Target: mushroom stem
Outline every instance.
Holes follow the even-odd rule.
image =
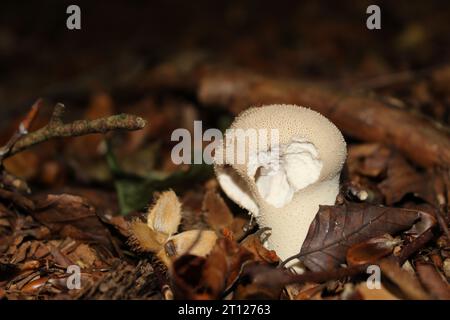
[[[308,232],[309,228],[319,209],[319,205],[333,205],[339,190],[339,176],[336,177],[329,181],[319,182],[297,192],[295,198],[288,204],[282,208],[274,208],[267,206],[260,207],[261,214],[255,219],[260,227],[267,227],[271,228],[271,235],[268,239],[266,244],[268,248],[275,250],[281,260],[285,260],[299,252]],[[287,264],[288,267],[295,265],[296,261]]]

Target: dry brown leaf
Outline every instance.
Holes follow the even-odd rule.
[[[17,154],[9,158],[4,161],[5,169],[10,173],[15,176],[28,181],[36,177],[39,172],[40,160],[36,153],[30,150],[25,151]]]
[[[293,298],[293,300],[321,300],[321,294],[325,286],[324,284],[306,283],[307,284],[303,285]]]
[[[176,298],[180,299],[218,299],[224,291],[236,281],[245,262],[252,258],[253,254],[232,240],[225,238],[220,238],[207,258],[199,257],[187,254],[182,256],[175,260],[172,275],[172,280],[174,284],[174,293]]]
[[[204,257],[200,257],[192,255],[183,255],[174,261],[173,265],[173,269],[171,273],[171,278],[173,289],[175,299],[198,299],[198,292],[200,287],[202,283],[202,271],[206,260]]]
[[[29,282],[21,288],[21,291],[26,294],[32,294],[36,292],[46,285],[49,279],[48,277],[41,277],[37,279]]]
[[[240,241],[246,234],[248,230],[249,222],[250,224],[250,219],[246,217],[240,215],[236,215],[238,216],[235,216],[232,224],[230,228],[236,241]]]
[[[395,284],[396,284],[401,291],[408,299],[421,300],[427,300],[431,298],[424,290],[415,276],[410,274],[409,272],[402,269],[394,259],[385,258],[380,261],[379,264],[383,275]],[[382,277],[383,282],[384,277]]]
[[[405,195],[410,194],[417,196],[419,196],[428,201],[433,201],[433,199],[428,186],[429,179],[424,175],[415,170],[400,154],[394,154],[388,162],[387,178],[377,185],[385,197],[387,205],[391,205],[400,201]]]
[[[382,258],[392,253],[395,246],[399,244],[402,240],[395,239],[391,236],[387,234],[381,236],[372,238],[368,240],[354,245],[349,248],[347,252],[346,258],[348,266],[360,265],[374,263],[378,261]]]
[[[82,243],[78,245],[74,251],[67,255],[70,260],[75,262],[79,267],[83,269],[95,267],[99,267],[102,265],[101,261],[98,256],[97,252],[87,244]]]
[[[108,229],[100,220],[96,213],[95,209],[81,197],[66,194],[58,195],[49,194],[44,196],[37,197],[35,201],[37,209],[32,212],[33,217],[38,221],[50,229],[54,233],[69,236],[76,239],[101,243],[112,250],[111,235]]]
[[[351,175],[360,174],[369,177],[377,177],[381,175],[385,170],[387,166],[389,157],[391,153],[390,149],[382,145],[375,143],[365,143],[367,144],[350,145],[348,152],[348,157],[347,164]]]
[[[205,263],[203,270],[203,282],[205,283],[206,291],[213,297],[219,298],[222,293],[226,288],[227,278],[229,269],[227,258],[222,247],[218,243],[212,250],[210,254]]]
[[[436,269],[432,264],[424,263],[417,263],[416,268],[420,281],[423,285],[433,296],[435,298],[442,300],[450,300],[450,286],[448,282],[444,278]]]
[[[264,232],[259,231],[246,237],[241,243],[241,246],[252,252],[254,256],[254,260],[271,264],[278,264],[280,260],[275,251],[273,250],[269,250],[265,248],[261,241],[261,237]]]
[[[374,237],[380,236],[387,233],[392,234],[410,228],[420,217],[420,212],[415,210],[368,205],[363,203],[344,203],[343,205],[329,206],[320,206],[319,212],[309,228],[309,231],[300,253],[299,257],[308,268],[313,271],[330,270],[337,267],[344,262],[348,247]]]
[[[356,297],[354,298],[359,298],[365,300],[399,300],[399,298],[394,295],[389,291],[382,285],[381,284],[381,288],[378,288],[370,289],[365,282],[361,282],[356,286],[355,291]]]
[[[205,195],[203,201],[202,206],[202,210],[204,214],[205,219],[209,226],[220,233],[224,228],[230,228],[233,223],[233,216],[230,210],[223,199],[218,193],[213,190],[208,190]]]
[[[27,211],[32,211],[35,209],[35,205],[33,201],[19,193],[10,191],[3,189],[0,188],[0,199],[11,201],[12,203],[18,207]]]

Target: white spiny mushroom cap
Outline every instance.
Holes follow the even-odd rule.
[[[335,125],[322,115],[310,109],[293,105],[269,105],[249,109],[239,115],[230,127],[234,132],[227,131],[222,147],[216,151],[215,162],[216,175],[223,190],[232,200],[255,216],[260,226],[272,228],[272,234],[268,241],[269,248],[276,250],[281,259],[285,259],[299,252],[310,225],[320,204],[334,204],[339,188],[339,176],[346,158],[346,144],[341,133]],[[254,144],[245,139],[244,148],[237,150],[239,146],[239,135],[247,134],[250,138],[249,129],[258,130],[263,129],[267,130]],[[244,159],[243,163],[236,163],[236,158],[239,154]],[[271,142],[271,134],[278,132],[278,138]]]

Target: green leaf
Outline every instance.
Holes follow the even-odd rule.
[[[161,179],[161,175],[154,172],[149,174],[144,177],[128,173],[122,170],[108,143],[107,152],[106,156],[109,167],[113,175],[120,208],[121,214],[125,215],[131,212],[145,208],[151,200],[154,192],[172,189],[176,192],[180,192],[192,187],[192,184],[204,181],[213,175],[213,169],[211,165],[201,164],[193,165],[186,171],[177,171]]]

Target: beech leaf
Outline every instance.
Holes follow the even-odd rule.
[[[88,203],[84,198],[77,196],[66,194],[56,195],[50,194],[43,197],[36,197],[35,202],[36,209],[32,213],[33,217],[48,228],[53,232],[58,233],[62,236],[67,236],[78,240],[93,241],[104,245],[111,249],[112,247],[110,232],[97,215],[95,208]]]
[[[311,225],[307,236],[300,253],[297,257],[312,271],[324,271],[333,269],[345,262],[348,248],[353,245],[384,234],[393,234],[403,230],[409,229],[417,220],[421,218],[421,212],[416,210],[369,205],[364,203],[351,203],[349,202],[342,205],[328,206],[321,206],[317,215]]]

